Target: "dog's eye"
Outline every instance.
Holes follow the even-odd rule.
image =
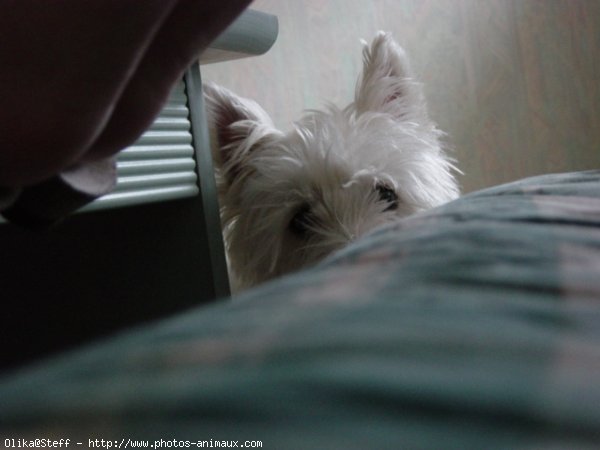
[[[301,237],[305,236],[309,228],[311,222],[310,213],[310,207],[307,205],[302,205],[297,211],[292,218],[289,224],[289,228],[291,232],[297,236]]]
[[[376,187],[377,192],[379,201],[384,202],[388,205],[384,211],[389,211],[398,209],[398,198],[396,192],[391,188],[387,186],[379,183]]]

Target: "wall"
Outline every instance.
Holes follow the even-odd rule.
[[[329,101],[342,105],[351,101],[356,78],[361,65],[361,38],[369,40],[378,29],[391,31],[411,57],[415,71],[424,83],[432,117],[448,135],[447,139],[465,175],[460,179],[465,192],[535,174],[600,167],[600,2],[590,0],[256,0],[251,8],[277,14],[280,24],[279,38],[270,52],[260,57],[203,67],[204,77],[218,82],[244,96],[254,98],[270,113],[277,125],[285,129],[307,108],[317,108]]]

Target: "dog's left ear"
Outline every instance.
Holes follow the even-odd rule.
[[[369,112],[377,112],[388,113],[400,120],[410,120],[414,121],[427,120],[427,112],[421,85],[413,79],[412,71],[406,53],[393,39],[390,33],[379,31],[370,45],[363,41],[363,70],[356,86],[355,99],[355,106],[358,114]]]

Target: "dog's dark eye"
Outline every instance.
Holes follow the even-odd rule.
[[[309,228],[311,220],[310,215],[310,207],[307,205],[302,205],[297,211],[292,218],[289,224],[289,228],[291,232],[297,236],[301,237],[305,236]]]
[[[398,209],[398,198],[396,192],[391,188],[387,186],[379,183],[376,187],[377,192],[379,201],[384,202],[388,205],[384,211],[389,211]]]

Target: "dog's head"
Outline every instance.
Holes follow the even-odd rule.
[[[459,192],[453,173],[455,169],[440,144],[441,133],[429,118],[420,85],[414,81],[404,52],[387,33],[379,33],[363,51],[364,67],[357,84],[354,102],[342,109],[331,106],[324,111],[312,111],[302,118],[289,133],[278,131],[265,111],[253,101],[241,98],[227,90],[212,84],[205,85],[204,91],[212,126],[213,156],[216,166],[225,238],[231,268],[239,286],[247,286],[310,265],[380,224],[424,210],[456,198]]]

